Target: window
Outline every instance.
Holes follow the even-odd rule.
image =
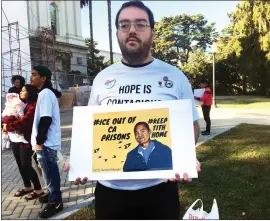
[[[77,57],[77,64],[82,65],[82,57]]]
[[[50,7],[50,12],[51,22],[51,26],[52,30],[56,33],[54,34],[57,34],[57,9],[55,5],[53,4],[51,4]]]

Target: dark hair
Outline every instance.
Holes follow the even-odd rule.
[[[59,98],[62,96],[62,93],[59,91],[53,88],[52,82],[51,81],[52,73],[46,66],[38,65],[34,67],[33,66],[33,70],[36,70],[41,77],[46,77],[46,80],[41,90],[45,88],[47,88],[51,90],[55,95],[58,99]]]
[[[14,75],[14,77],[13,75],[11,79],[12,85],[14,85],[16,80],[19,80],[22,87],[23,86],[25,85],[25,78],[20,75]]]
[[[33,70],[36,70],[41,77],[46,77],[46,81],[45,84],[52,85],[51,81],[52,73],[46,66],[38,65],[34,67],[33,66]]]
[[[148,7],[144,5],[144,3],[139,0],[134,0],[127,2],[123,4],[117,13],[115,21],[115,25],[118,30],[119,25],[118,27],[118,22],[119,16],[122,10],[129,7],[136,7],[141,9],[147,12],[149,18],[150,26],[153,30],[154,28],[155,23],[153,13]]]
[[[134,133],[137,131],[135,131],[137,127],[137,126],[142,125],[144,125],[149,132],[150,130],[150,129],[149,125],[145,122],[138,122],[134,127]]]
[[[208,84],[208,82],[206,78],[205,77],[201,77],[200,82],[200,83],[204,83]]]
[[[36,102],[38,97],[38,89],[34,86],[30,84],[27,84],[23,86],[25,87],[28,94],[28,98],[27,101],[29,101]]]

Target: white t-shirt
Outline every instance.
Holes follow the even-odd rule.
[[[184,74],[177,68],[155,58],[150,64],[142,67],[130,67],[125,65],[121,62],[116,63],[101,71],[94,80],[88,105],[109,105],[126,103],[147,102],[165,100],[192,99],[193,109],[193,120],[196,121],[199,117],[194,103],[194,99],[190,83]],[[103,185],[114,189],[129,190],[135,190],[150,187],[164,182],[164,179],[151,179],[147,180],[121,180],[99,181]]]
[[[59,108],[58,101],[54,93],[49,89],[44,89],[39,93],[38,97],[35,113],[33,126],[31,138],[31,143],[33,148],[35,147],[36,143],[36,138],[38,131],[38,125],[40,121],[40,118],[43,117],[47,116],[52,118],[52,122],[48,130],[46,142],[43,145],[50,148],[51,149],[56,150],[60,150],[61,148],[61,136],[60,117],[60,113]]]

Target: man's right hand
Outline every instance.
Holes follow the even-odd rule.
[[[75,185],[83,184],[81,185],[83,185],[87,182],[88,178],[86,177],[85,176],[82,180],[79,176],[75,181],[71,182]],[[71,164],[67,163],[64,169],[64,172],[68,172],[70,169],[70,165]]]

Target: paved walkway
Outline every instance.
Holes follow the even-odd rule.
[[[266,125],[270,125],[270,110],[243,109],[229,108],[212,108],[210,113],[212,126],[211,124],[211,135],[207,136],[200,136],[197,145],[198,146],[204,142],[211,139],[217,135],[222,133],[242,123],[255,124]],[[198,110],[200,117],[199,122],[201,130],[201,131],[205,130],[205,122],[203,119],[203,115],[200,107]]]
[[[38,219],[38,212],[40,211],[45,207],[36,200],[27,202],[22,198],[13,197],[14,193],[23,185],[15,160],[10,150],[2,151],[2,176],[1,174],[2,182],[2,219]],[[212,126],[211,136],[201,136],[198,145],[233,127],[240,123],[246,123],[265,124],[270,125],[270,111],[266,110],[233,109],[218,108],[214,108],[211,110]],[[94,186],[94,182],[88,182],[86,185],[80,186],[71,185],[68,179],[67,173],[63,172],[65,165],[69,160],[71,133],[63,130],[62,151],[64,159],[59,166],[61,178],[61,187],[64,205],[64,213],[71,210],[71,207],[93,196]],[[204,121],[200,119],[201,130],[204,130],[205,125]],[[199,111],[201,117],[202,117],[201,111]]]
[[[15,197],[13,196],[17,190],[23,186],[23,183],[16,163],[12,153],[10,149],[2,151],[2,172],[1,176],[2,180],[2,208],[1,219],[38,219],[38,213],[43,209],[45,205],[40,204],[38,200],[34,200],[26,202],[23,197],[21,198]],[[61,181],[61,188],[64,205],[64,210],[93,196],[94,186],[95,186],[93,182],[89,182],[85,185],[78,186],[72,185],[72,183],[68,181],[68,174],[63,171],[65,163],[69,161],[70,144],[71,138],[67,137],[62,139],[62,152],[64,159],[59,165]],[[42,177],[41,179],[42,183],[43,181]]]

